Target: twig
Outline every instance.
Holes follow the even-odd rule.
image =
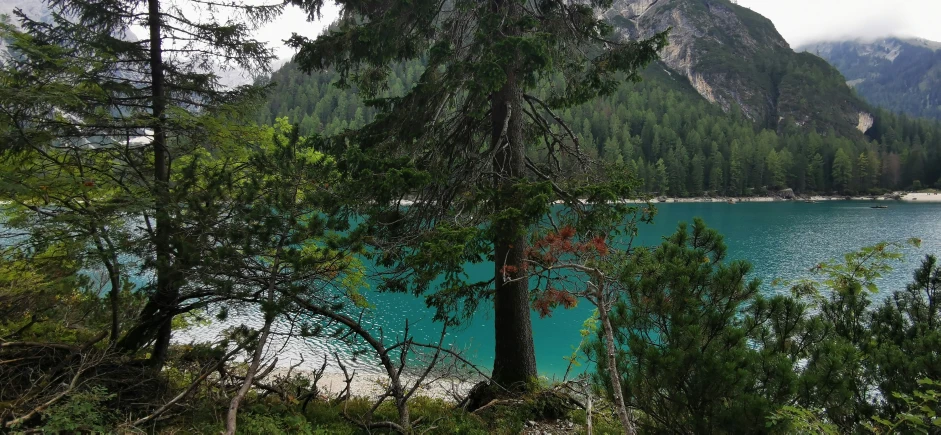
[[[138,426],[154,419],[160,415],[172,406],[196,390],[200,383],[206,379],[210,374],[216,371],[222,366],[234,355],[242,349],[243,345],[240,345],[225,355],[210,369],[206,370],[200,377],[193,381],[189,388],[176,396],[151,414],[147,416],[130,423],[130,426]]]
[[[7,422],[4,426],[7,428],[11,428],[31,419],[34,416],[60,400],[73,391],[77,385],[80,377],[87,368],[81,367],[76,372],[67,388],[46,402],[36,407],[31,411],[23,416]]]

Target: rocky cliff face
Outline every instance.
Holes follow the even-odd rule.
[[[849,41],[822,42],[798,48],[822,57],[842,72],[850,86],[854,87],[859,95],[871,103],[893,111],[921,117],[941,119],[941,43],[918,39],[883,38],[870,41],[857,40]]]
[[[823,62],[793,52],[768,19],[750,10],[733,4],[727,0],[615,0],[614,5],[605,15],[623,35],[633,38],[644,38],[670,28],[670,44],[662,54],[662,62],[671,70],[685,76],[701,96],[728,111],[738,106],[744,116],[767,127],[782,129],[787,121],[800,125],[835,126],[839,131],[855,130],[859,123],[859,112],[865,112],[865,106],[854,97],[839,73]]]
[[[867,131],[874,125],[874,119],[872,115],[861,111],[858,115],[859,116],[859,120],[857,125],[857,129],[861,132],[865,133]]]

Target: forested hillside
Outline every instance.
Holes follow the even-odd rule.
[[[791,188],[800,193],[863,193],[937,185],[941,176],[941,128],[937,123],[894,115],[884,111],[875,111],[874,124],[865,135],[853,132],[842,134],[824,125],[798,125],[796,121],[786,119],[780,132],[761,128],[734,107],[729,114],[702,98],[684,77],[670,73],[661,63],[648,68],[643,74],[645,80],[636,84],[624,84],[612,95],[559,113],[560,117],[576,128],[582,142],[594,155],[611,162],[622,163],[642,178],[646,192],[677,196],[698,196],[708,192],[721,195],[742,195],[761,194],[768,190]],[[337,77],[334,73],[304,75],[292,64],[287,64],[272,75],[273,90],[259,117],[268,124],[281,115],[300,125],[301,134],[333,135],[346,129],[356,129],[372,119],[374,111],[363,104],[355,89],[340,89],[333,85]],[[388,93],[398,96],[415,83],[424,68],[418,62],[396,67],[389,81]],[[813,103],[804,101],[807,110],[813,110]]]
[[[795,53],[768,18],[728,0],[617,0],[605,15],[619,33],[630,38],[643,38],[669,29],[669,43],[660,57],[671,71],[686,78],[705,99],[718,105],[728,112],[737,106],[745,117],[764,127],[779,130],[794,122],[804,125],[822,127],[821,133],[832,127],[839,134],[852,134],[854,130],[866,131],[870,109],[845,84],[838,71],[817,57],[804,53]]]
[[[735,196],[761,194],[769,190],[791,188],[800,193],[876,193],[880,191],[934,186],[941,182],[941,127],[936,124],[903,118],[872,108],[854,94],[839,71],[811,53],[794,53],[767,18],[726,0],[668,0],[660,1],[618,0],[603,14],[615,31],[628,38],[647,38],[669,29],[669,44],[661,53],[661,61],[643,71],[644,83],[623,85],[615,94],[559,113],[594,155],[612,163],[622,163],[643,180],[645,192],[676,196],[698,196],[706,193]],[[289,63],[271,77],[276,87],[260,117],[267,123],[282,115],[299,124],[302,134],[320,133],[329,137],[345,129],[357,129],[372,119],[373,113],[357,96],[356,88],[340,89],[331,85],[337,78],[333,72],[305,76]],[[400,96],[413,85],[424,70],[418,61],[395,66],[385,93]],[[530,150],[535,161],[539,152]]]
[[[826,60],[838,69],[859,95],[871,103],[897,113],[903,113],[913,116],[941,120],[941,43],[917,39],[886,38],[871,42],[857,40],[824,42],[809,45],[801,48]]]

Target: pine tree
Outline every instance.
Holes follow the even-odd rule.
[[[732,141],[731,154],[729,162],[730,167],[729,172],[729,193],[734,196],[741,195],[744,193],[745,183],[745,166],[744,158],[742,154],[741,146],[737,140]]]
[[[743,316],[742,310],[759,298],[759,281],[746,278],[752,266],[742,260],[726,262],[726,248],[722,236],[697,218],[691,228],[684,222],[658,246],[640,248],[616,265],[624,295],[612,320],[621,352],[617,360],[625,401],[648,418],[638,419],[644,433],[758,433],[766,431],[768,415],[791,398],[795,383],[789,360],[779,351],[783,346],[752,347],[748,332],[763,329],[767,313],[761,312],[759,316]],[[612,384],[606,381],[607,363],[599,357],[599,381],[610,390]],[[600,344],[592,349],[601,353]]]
[[[689,179],[689,190],[692,195],[698,196],[703,193],[704,185],[704,179],[705,165],[704,161],[705,159],[701,153],[697,153],[690,162]]]
[[[808,162],[806,173],[806,180],[805,182],[808,190],[812,191],[816,191],[819,189],[824,189],[824,177],[823,158],[819,153],[815,153]]]
[[[716,163],[712,167],[710,172],[709,187],[710,191],[721,193],[724,191],[723,186],[724,180],[722,168],[721,164]]]
[[[773,150],[766,157],[767,172],[769,176],[769,186],[776,188],[783,188],[787,186],[785,164],[780,154]]]
[[[624,72],[627,79],[637,79],[637,71],[653,59],[666,40],[663,34],[641,43],[610,40],[610,27],[598,15],[612,4],[610,0],[587,4],[542,3],[531,6],[509,1],[429,0],[408,3],[340,0],[343,19],[315,41],[295,35],[289,43],[299,50],[294,60],[307,72],[337,68],[340,86],[354,84],[366,98],[379,97],[394,64],[427,56],[427,62],[418,84],[402,95],[373,102],[379,111],[376,121],[357,131],[347,133],[335,143],[355,145],[346,150],[356,195],[375,199],[370,214],[390,250],[382,263],[418,280],[387,280],[392,288],[424,293],[435,275],[447,277],[428,301],[439,307],[438,317],[453,320],[456,307],[471,313],[479,298],[477,292],[490,283],[463,283],[456,272],[468,261],[478,262],[487,257],[494,259],[495,353],[493,381],[506,387],[525,388],[536,375],[530,320],[528,281],[521,263],[526,246],[526,229],[538,222],[555,195],[570,199],[569,194],[554,189],[547,179],[559,179],[559,159],[565,155],[577,159],[587,154],[568,126],[559,125],[557,111],[615,91],[618,82],[613,73]],[[526,161],[527,132],[534,130],[544,139],[544,162]],[[563,78],[551,98],[541,99],[533,92],[542,78],[557,74]],[[419,249],[406,255],[406,239],[396,235],[408,232],[408,240],[421,242],[416,247],[442,246],[441,237],[451,239],[447,246],[461,247],[448,253]],[[325,3],[321,0],[293,0],[314,16]],[[398,202],[405,194],[418,200],[404,211]],[[419,259],[434,254],[437,265],[421,267]],[[399,223],[394,227],[381,223],[389,218]],[[404,272],[424,267],[418,275]],[[383,181],[375,174],[391,174]]]

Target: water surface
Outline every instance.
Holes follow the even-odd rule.
[[[775,278],[794,279],[808,276],[808,270],[817,263],[881,241],[903,241],[914,236],[923,240],[920,248],[906,247],[904,259],[893,270],[879,281],[881,292],[874,298],[879,299],[892,291],[902,289],[911,279],[912,272],[927,252],[941,255],[941,204],[922,204],[891,202],[888,209],[871,209],[873,205],[883,205],[887,202],[828,201],[814,204],[799,202],[743,203],[663,203],[657,205],[659,211],[653,224],[641,226],[638,244],[658,245],[662,237],[673,232],[678,222],[700,217],[709,225],[724,234],[730,259],[745,259],[753,264],[752,276],[761,280],[763,293],[787,290],[770,284]],[[581,325],[594,308],[584,300],[573,310],[558,309],[551,317],[541,319],[533,313],[533,330],[538,368],[544,376],[561,376],[568,364],[565,359],[579,343]],[[409,320],[411,334],[419,341],[437,342],[441,326],[431,321],[432,310],[426,308],[422,299],[400,294],[385,294],[369,291],[365,294],[376,309],[374,315],[362,320],[376,331],[381,328],[388,342],[401,335],[405,320]],[[487,370],[492,366],[494,333],[489,302],[485,302],[473,318],[460,328],[449,332],[445,340],[463,348],[470,359]],[[338,343],[325,339],[278,347],[281,364],[289,364],[303,354],[309,365],[319,367],[323,352],[344,351]],[[473,280],[486,280],[493,276],[493,264],[480,264],[466,269]],[[346,364],[362,373],[379,371],[370,358],[350,358]],[[205,337],[212,328],[180,334],[179,339]],[[239,320],[251,325],[260,324],[259,317],[246,313]]]
[[[745,259],[753,264],[752,276],[761,279],[763,291],[767,293],[786,290],[770,285],[775,278],[794,279],[808,276],[807,270],[822,260],[838,257],[847,252],[882,241],[903,241],[911,237],[922,238],[921,248],[905,248],[905,257],[892,272],[879,280],[881,292],[875,298],[903,288],[911,279],[912,272],[927,252],[941,255],[941,204],[891,203],[888,209],[871,209],[872,205],[884,205],[886,202],[828,201],[817,203],[789,202],[755,203],[660,203],[654,224],[640,227],[639,243],[646,245],[659,244],[662,237],[673,232],[678,222],[700,217],[723,234],[732,259]],[[550,317],[541,319],[533,312],[533,329],[539,372],[548,376],[563,374],[568,363],[562,358],[570,354],[579,341],[582,322],[590,315],[593,307],[584,301],[572,310],[559,309]],[[420,299],[400,295],[374,294],[369,298],[379,309],[378,323],[384,325],[385,331],[400,331],[406,317],[417,336],[426,340],[435,340],[441,329],[429,320],[430,313]],[[463,329],[450,332],[448,339],[465,347],[475,362],[487,367],[492,366],[494,335],[490,309],[482,309]],[[473,278],[488,279],[493,269],[491,264],[473,266],[469,271]]]

